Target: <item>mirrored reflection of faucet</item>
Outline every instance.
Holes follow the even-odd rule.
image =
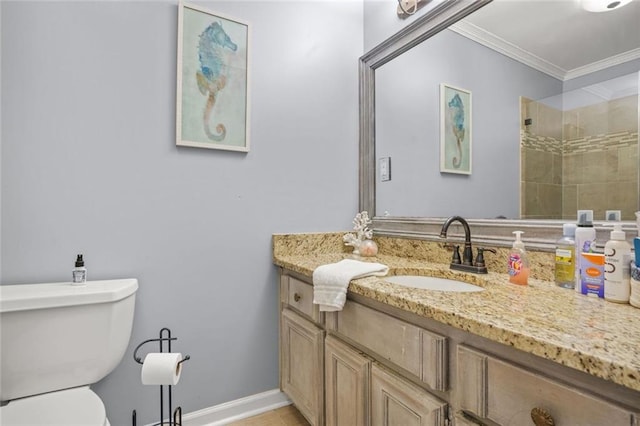
[[[452,260],[450,266],[451,269],[476,273],[487,273],[487,269],[484,260],[483,252],[488,251],[495,253],[497,252],[493,249],[487,248],[478,248],[478,255],[475,262],[473,260],[473,253],[471,239],[471,232],[468,224],[466,220],[460,216],[451,216],[446,220],[441,229],[440,238],[446,238],[448,229],[452,223],[457,221],[463,226],[465,234],[465,240],[463,253],[461,260],[457,245],[455,246]]]

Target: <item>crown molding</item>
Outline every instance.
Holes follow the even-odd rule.
[[[632,50],[616,55],[610,57],[603,60],[594,62],[590,64],[570,70],[566,74],[564,80],[568,80],[592,73],[598,71],[617,65],[625,63],[633,60],[640,59],[640,47]]]
[[[583,90],[603,100],[604,101],[608,101],[612,99],[614,95],[614,92],[606,88],[599,84],[595,84],[590,86],[581,88]]]
[[[463,36],[479,43],[506,56],[556,78],[563,80],[567,71],[519,47],[514,44],[499,37],[473,24],[463,21],[459,21],[448,28]]]
[[[467,38],[477,42],[508,57],[549,75],[563,81],[569,80],[633,60],[640,58],[640,48],[635,49],[612,57],[570,70],[566,70],[551,63],[539,57],[534,54],[519,47],[514,44],[499,37],[469,22],[460,21],[448,27],[453,31]]]

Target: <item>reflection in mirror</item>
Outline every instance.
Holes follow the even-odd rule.
[[[440,32],[375,69],[374,137],[368,138],[374,145],[376,166],[381,158],[390,158],[391,180],[382,181],[378,175],[373,176],[375,216],[430,218],[458,214],[468,218],[575,219],[576,209],[593,209],[596,219],[604,220],[605,210],[621,210],[623,220],[632,220],[638,208],[638,70],[640,66],[640,2],[633,2],[619,10],[596,15],[578,9],[575,2],[503,1],[495,0],[451,28]],[[473,167],[470,175],[445,172],[440,169],[441,119],[446,111],[440,99],[440,86],[444,83],[473,93],[468,136]],[[561,51],[538,51],[539,47],[561,46],[580,29],[588,30],[577,38],[588,46]],[[601,51],[607,41],[617,50],[603,57]],[[636,92],[618,90],[622,82],[631,82]],[[528,44],[521,48],[514,43],[529,43],[541,41],[540,45]],[[527,34],[529,30],[541,29],[543,33]],[[601,101],[585,101],[586,94]],[[624,18],[612,24],[616,14]],[[550,33],[559,27],[561,35]]]
[[[501,216],[514,219],[519,218],[519,139],[520,95],[532,99],[539,99],[558,94],[563,84],[554,78],[485,47],[451,30],[445,30],[376,70],[375,94],[376,124],[376,157],[391,157],[392,180],[387,182],[378,182],[376,186],[376,210],[378,214],[387,211],[394,216],[447,216],[455,213],[465,217],[482,218],[495,218]],[[471,141],[472,173],[468,175],[440,172],[440,118],[448,109],[446,105],[440,105],[440,83],[446,83],[472,92],[471,121],[466,139]]]
[[[523,98],[521,106],[521,206],[522,218],[574,219],[577,209],[591,209],[596,220],[607,220],[606,211],[620,211],[621,220],[635,220],[634,212],[638,210],[638,89],[639,73],[626,75],[536,101]]]

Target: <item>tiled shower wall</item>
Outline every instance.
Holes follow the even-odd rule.
[[[563,173],[562,142],[563,123],[561,111],[522,97],[521,102],[521,208],[521,219],[562,219]],[[525,125],[525,119],[531,119],[531,124]]]
[[[638,96],[634,95],[590,106],[562,112],[533,101],[522,99],[522,113],[533,120],[531,125],[522,125],[521,136],[522,196],[521,203],[521,217],[528,218],[575,219],[577,209],[593,209],[595,221],[605,220],[605,210],[622,210],[623,220],[635,220],[634,212],[638,210]]]

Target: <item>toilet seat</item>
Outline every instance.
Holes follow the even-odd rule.
[[[0,407],[0,425],[5,426],[31,426],[35,425],[66,426],[109,426],[104,405],[101,399],[87,386],[48,393],[40,395],[18,399],[9,402],[6,406]]]

